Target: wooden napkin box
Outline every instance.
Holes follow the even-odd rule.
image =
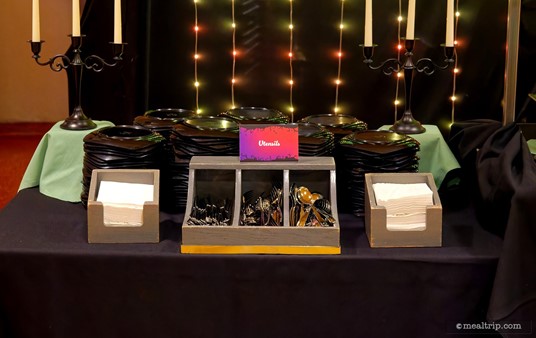
[[[159,243],[159,170],[149,169],[93,169],[92,174],[87,209],[88,231],[88,243]],[[113,226],[105,225],[104,220],[104,208],[103,203],[97,201],[98,191],[100,185],[102,181],[108,181],[149,184],[154,186],[153,196],[153,200],[149,202],[145,202],[143,205],[141,226]]]
[[[442,247],[442,207],[432,173],[365,173],[365,229],[371,248],[392,247]],[[387,229],[387,213],[385,207],[377,205],[372,186],[375,183],[427,183],[433,193],[433,205],[426,206],[426,229],[419,231],[391,231]]]

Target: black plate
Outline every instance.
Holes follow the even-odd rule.
[[[111,127],[107,128],[104,128],[98,131],[100,134],[110,138],[119,139],[145,139],[149,137],[153,134],[151,130],[137,126],[119,125]]]
[[[355,123],[360,122],[357,118],[353,116],[341,114],[320,114],[318,115],[313,115],[306,117],[301,120],[306,123],[312,123],[330,127],[341,127]]]
[[[184,125],[194,129],[212,131],[232,131],[237,130],[238,126],[236,122],[231,119],[222,117],[195,117],[186,119],[182,122]]]
[[[228,110],[223,113],[226,116],[239,120],[263,120],[282,119],[289,118],[278,110],[261,107],[240,107]]]
[[[194,111],[184,109],[176,108],[162,108],[160,109],[156,109],[145,112],[144,116],[156,119],[163,120],[171,120],[173,121],[182,120],[186,118],[194,117],[196,115]]]
[[[368,130],[354,133],[346,137],[355,142],[365,144],[380,144],[384,145],[393,144],[399,144],[403,142],[407,142],[411,141],[409,136],[388,131]]]

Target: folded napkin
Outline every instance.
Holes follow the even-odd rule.
[[[420,231],[426,229],[426,206],[433,205],[433,192],[426,183],[413,183],[409,184],[387,183],[373,183],[373,189],[377,205],[386,207],[387,214],[387,229],[391,231]]]
[[[125,226],[130,227],[143,225],[143,206],[146,201],[153,201],[154,186],[149,184],[143,184],[107,181],[102,181],[99,186],[97,201],[102,202],[103,206],[103,222],[105,226]]]

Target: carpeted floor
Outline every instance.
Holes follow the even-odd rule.
[[[39,142],[44,134],[52,127],[53,123],[11,123],[7,124],[0,124],[0,210],[15,196],[26,168]]]

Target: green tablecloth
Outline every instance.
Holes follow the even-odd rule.
[[[531,139],[526,141],[529,147],[529,149],[532,155],[536,155],[536,139]]]
[[[408,135],[420,142],[420,151],[416,154],[420,157],[419,164],[419,172],[429,172],[433,175],[437,188],[439,188],[445,177],[448,172],[461,167],[445,141],[438,127],[434,125],[424,125],[426,131],[421,134],[414,134]],[[382,126],[380,130],[387,130],[392,126]]]
[[[58,122],[44,135],[36,149],[22,179],[19,190],[32,187],[39,186],[40,192],[45,195],[62,200],[72,202],[81,202],[80,195],[82,191],[82,173],[84,152],[83,147],[83,140],[86,135],[100,128],[115,125],[107,121],[94,121],[97,125],[96,129],[79,131],[67,130],[59,128],[63,121]]]

